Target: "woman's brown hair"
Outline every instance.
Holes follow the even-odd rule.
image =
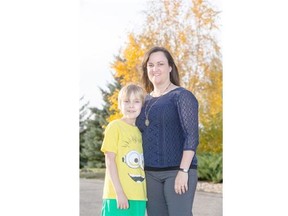
[[[149,60],[151,54],[157,52],[163,52],[166,57],[168,61],[169,66],[171,66],[172,70],[170,74],[170,81],[175,85],[180,86],[179,73],[176,65],[172,56],[168,50],[163,47],[153,47],[145,54],[142,63],[142,69],[143,73],[142,75],[142,79],[144,86],[145,89],[148,93],[152,91],[153,89],[153,85],[149,79],[148,77],[147,68],[147,63]]]

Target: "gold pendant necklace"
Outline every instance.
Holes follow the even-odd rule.
[[[148,127],[150,123],[149,118],[148,119],[150,111],[153,105],[155,105],[158,100],[159,100],[162,95],[163,97],[163,95],[168,89],[171,84],[171,81],[169,84],[165,89],[161,95],[153,102],[148,110],[147,109],[147,108],[149,104],[152,99],[149,100],[145,108],[145,113],[144,111],[145,117],[145,123],[146,127]]]
[[[145,122],[145,124],[148,128],[149,124],[149,121],[147,117],[146,116]]]

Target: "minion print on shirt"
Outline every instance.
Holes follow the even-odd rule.
[[[144,169],[144,163],[143,154],[141,154],[138,152],[134,150],[130,151],[122,158],[122,160],[123,162],[127,164],[126,165],[132,169],[140,169],[138,168]],[[144,176],[138,175],[139,174],[128,173],[128,174],[131,178],[133,180],[136,182],[140,183],[144,181],[145,180]]]
[[[119,178],[124,191],[128,199],[133,200],[147,200],[146,195],[146,182],[144,168],[144,162],[142,144],[142,140],[141,133],[137,127],[130,125],[126,123],[121,120],[113,120],[107,127],[105,131],[103,143],[101,149],[102,153],[107,151],[116,153],[116,157],[115,159],[118,171]],[[106,172],[105,183],[104,181],[103,199],[115,199],[116,195],[110,178]]]

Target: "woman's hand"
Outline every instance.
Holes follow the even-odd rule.
[[[175,183],[174,188],[175,192],[180,195],[186,193],[184,192],[188,191],[188,173],[187,173],[180,171],[179,171],[175,179]]]
[[[124,192],[120,192],[122,193],[118,193],[116,196],[117,206],[118,209],[128,209],[129,207],[128,199],[127,198]]]

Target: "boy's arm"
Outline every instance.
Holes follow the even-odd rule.
[[[111,179],[114,189],[116,193],[117,204],[117,208],[121,209],[125,209],[129,208],[129,205],[128,200],[124,192],[119,178],[118,171],[115,160],[116,154],[112,152],[105,152],[105,156],[106,168]]]

